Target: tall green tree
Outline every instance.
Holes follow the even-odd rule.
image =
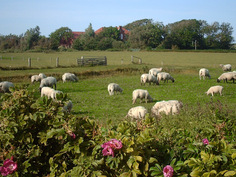
[[[38,41],[40,37],[40,30],[39,26],[34,27],[36,28],[31,28],[26,31],[23,38],[23,46],[22,44],[23,50],[28,50],[32,48],[34,46],[36,46]]]
[[[51,45],[51,49],[57,50],[60,45],[64,45],[70,47],[70,46],[72,42],[73,34],[71,29],[67,27],[62,27],[58,29],[54,32],[50,34]]]
[[[164,25],[161,23],[147,23],[146,25],[142,25],[137,27],[130,31],[129,40],[128,40],[132,48],[155,48],[159,46],[162,42],[164,38]]]
[[[190,49],[194,47],[192,42],[196,40],[198,43],[199,47],[201,47],[203,43],[203,39],[202,26],[203,23],[204,22],[193,19],[191,20],[184,20],[170,24],[166,26],[166,34],[164,44],[166,49],[167,48],[173,48],[173,46],[174,46],[180,49]]]

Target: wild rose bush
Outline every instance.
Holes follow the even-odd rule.
[[[30,176],[102,176],[189,176],[202,176],[206,175],[221,176],[234,176],[236,173],[235,166],[236,162],[235,141],[232,135],[235,130],[234,120],[225,114],[225,109],[222,108],[216,111],[212,107],[209,116],[213,116],[216,121],[213,126],[201,129],[197,129],[196,133],[187,129],[175,128],[162,123],[165,119],[165,117],[157,122],[156,119],[148,116],[138,124],[127,120],[122,121],[117,125],[108,124],[105,129],[94,120],[88,117],[76,117],[71,114],[64,113],[62,110],[63,104],[68,100],[66,94],[59,97],[60,102],[54,102],[53,100],[45,98],[36,98],[34,92],[30,92],[25,89],[16,90],[11,94],[3,94],[0,101],[0,168],[3,175]],[[14,160],[10,158],[14,156]],[[173,122],[176,120],[172,118]],[[206,160],[209,159],[210,163]]]

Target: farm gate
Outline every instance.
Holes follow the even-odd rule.
[[[84,65],[88,66],[103,65],[107,65],[107,60],[106,56],[96,56],[92,57],[86,56],[87,57],[83,56],[79,59],[78,57],[77,62],[77,64],[80,66],[86,66]]]

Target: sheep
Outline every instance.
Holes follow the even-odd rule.
[[[216,86],[214,86],[210,87],[206,93],[207,95],[211,94],[213,97],[215,92],[215,94],[218,93],[219,93],[221,97],[223,89],[223,87],[218,85]]]
[[[78,78],[74,75],[76,74],[68,73],[64,73],[62,76],[63,83],[67,81],[77,82],[78,80]]]
[[[157,74],[162,71],[163,68],[153,68],[149,70],[149,74],[150,74],[157,77]]]
[[[223,71],[231,71],[232,66],[230,65],[232,64],[225,64],[227,65],[220,64],[220,68],[221,67]]]
[[[225,82],[232,80],[233,80],[233,84],[235,79],[236,81],[236,72],[228,72],[226,73],[221,74],[221,75],[217,80],[217,82],[221,82],[219,81],[224,80],[224,82],[227,81]]]
[[[154,86],[154,84],[159,85],[159,83],[156,77],[150,74],[142,74],[140,78],[141,84],[141,85],[144,84],[145,86],[145,83],[149,83],[149,86],[152,82]]]
[[[39,75],[35,75],[31,76],[31,83],[38,82],[47,77],[46,76],[44,73],[40,73]]]
[[[48,87],[43,87],[41,91],[41,97],[46,96],[49,98],[47,99],[52,98],[54,101],[56,98],[56,94],[59,94],[63,92],[56,90],[52,89],[54,88]]]
[[[161,114],[170,115],[178,114],[183,106],[183,103],[181,101],[175,100],[167,100],[169,101],[164,101],[156,102],[156,103],[151,109],[151,113],[156,116],[159,117],[161,117]]]
[[[71,100],[70,100],[66,102],[63,108],[63,112],[65,112],[70,113],[72,109],[73,105]]]
[[[139,89],[137,89],[133,91],[132,95],[133,105],[136,101],[136,99],[140,98],[142,102],[142,99],[146,99],[145,100],[147,104],[148,99],[150,102],[153,101],[152,97],[150,96],[147,90]]]
[[[5,92],[10,92],[9,88],[12,87],[14,87],[14,84],[12,82],[4,81],[2,82],[0,82],[0,92],[7,93]]]
[[[122,93],[123,91],[123,90],[118,84],[114,83],[110,83],[108,86],[108,91],[110,96],[113,95],[115,95],[113,94],[119,92]]]
[[[136,120],[140,120],[145,118],[145,116],[147,113],[148,112],[147,109],[142,106],[136,106],[138,107],[134,107],[130,109],[129,110],[126,116],[127,117],[131,117],[133,121],[134,119]]]
[[[157,74],[157,77],[159,84],[162,79],[165,83],[167,80],[167,84],[169,79],[170,80],[173,82],[175,81],[173,77],[168,73],[164,72],[161,72]]]
[[[56,85],[57,81],[56,78],[52,77],[48,77],[43,79],[42,79],[40,84],[40,88],[39,88],[41,92],[41,89],[44,87],[52,87],[52,89],[54,85],[56,90]]]
[[[51,94],[51,98],[55,100],[56,98],[57,93],[58,94],[62,94],[63,92],[58,90],[54,90]]]
[[[208,69],[204,68],[201,68],[199,71],[199,80],[200,78],[200,81],[202,76],[204,81],[206,76],[207,77],[210,79],[211,79],[211,77]]]

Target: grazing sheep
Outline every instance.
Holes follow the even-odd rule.
[[[56,98],[57,93],[58,94],[62,94],[63,92],[58,90],[54,90],[51,94],[51,98],[55,100]]]
[[[154,115],[158,117],[161,117],[161,114],[164,113],[166,115],[171,115],[178,114],[180,110],[183,106],[183,103],[177,100],[169,100],[167,101],[162,101],[158,102],[152,107],[151,112]]]
[[[67,81],[77,82],[78,80],[78,78],[74,75],[76,74],[68,73],[64,73],[62,76],[63,83]]]
[[[211,78],[211,77],[209,73],[209,70],[205,68],[201,68],[199,71],[199,80],[200,78],[200,81],[202,76],[204,81],[205,79],[205,77],[209,77],[210,80]]]
[[[227,65],[220,64],[220,68],[221,67],[223,71],[231,71],[232,66],[230,65],[232,64],[225,64]]]
[[[153,68],[149,70],[149,74],[157,77],[157,74],[162,71],[163,68]]]
[[[119,92],[122,93],[123,91],[123,90],[118,84],[114,83],[110,83],[108,86],[108,89],[109,95],[115,95],[113,94]]]
[[[142,102],[143,98],[144,100],[145,98],[146,104],[149,99],[149,101],[153,101],[152,97],[150,96],[147,90],[139,89],[137,89],[133,91],[132,95],[133,105],[136,101],[136,99],[140,98]]]
[[[145,116],[147,113],[148,112],[147,109],[142,106],[136,106],[138,107],[134,107],[129,110],[126,116],[127,117],[131,117],[133,121],[134,119],[136,120],[140,120],[145,118]]]
[[[39,75],[35,75],[31,76],[31,83],[38,82],[39,82],[43,79],[47,77],[46,76],[44,73],[40,73]]]
[[[71,112],[73,105],[71,100],[70,100],[66,102],[63,108],[63,111],[69,113]]]
[[[213,97],[215,92],[215,94],[218,93],[219,93],[221,97],[223,89],[223,87],[218,85],[216,86],[214,86],[210,87],[206,93],[207,95],[211,94]]]
[[[235,79],[236,81],[236,72],[228,72],[226,73],[221,74],[221,75],[217,80],[217,82],[221,82],[219,81],[224,80],[224,82],[227,81],[225,82],[233,80],[233,84]]]
[[[42,79],[40,84],[40,88],[39,88],[41,92],[41,89],[44,87],[52,87],[52,89],[54,85],[56,90],[56,85],[57,81],[56,78],[52,77],[48,77],[43,79]]]
[[[10,92],[9,88],[12,87],[14,87],[14,84],[12,82],[4,81],[2,82],[0,82],[0,92],[7,93],[5,92]]]
[[[159,83],[156,77],[150,74],[142,74],[140,80],[141,81],[141,85],[144,84],[145,86],[145,83],[149,83],[149,86],[152,82],[154,86],[154,84],[159,85]]]
[[[162,79],[165,83],[167,80],[167,84],[169,79],[170,80],[173,82],[175,81],[173,77],[168,73],[164,72],[161,72],[157,74],[157,77],[159,84]]]
[[[54,88],[48,87],[43,87],[41,91],[41,97],[46,96],[49,98],[47,99],[51,98],[55,100],[56,98],[56,94],[59,94],[63,92],[56,90],[52,89]]]

